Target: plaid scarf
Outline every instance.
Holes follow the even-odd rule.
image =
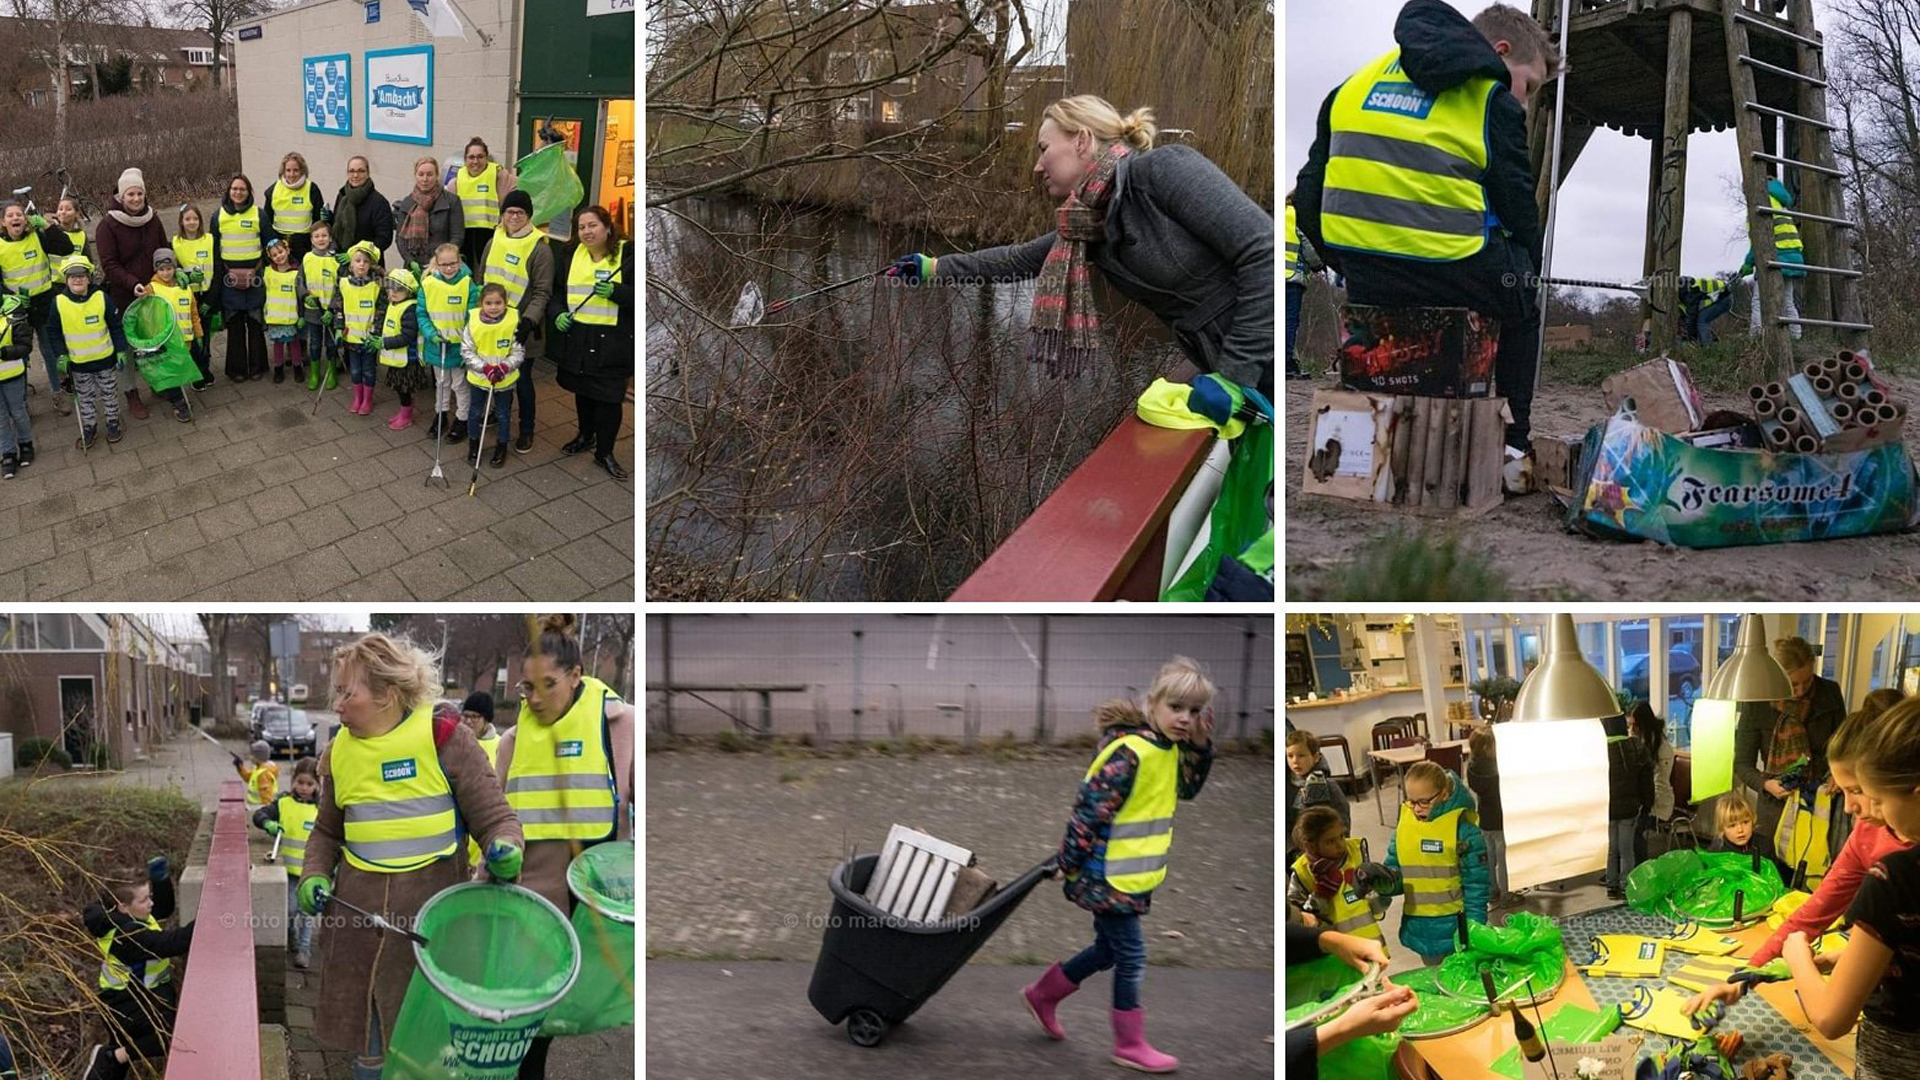
[[[1027,355],[1030,361],[1045,364],[1049,378],[1076,378],[1091,362],[1100,348],[1100,318],[1092,296],[1085,244],[1103,239],[1105,214],[1118,161],[1133,152],[1124,142],[1114,142],[1097,153],[1083,182],[1056,210],[1056,240],[1044,260],[1032,308]]]
[[[1325,900],[1333,897],[1343,885],[1345,876],[1343,870],[1346,858],[1343,854],[1329,858],[1308,855],[1308,868],[1313,877],[1313,885],[1312,892],[1315,897]]]
[[[1777,704],[1777,717],[1768,748],[1767,767],[1769,772],[1780,773],[1785,771],[1801,758],[1810,756],[1810,747],[1805,726],[1805,718],[1809,710],[1811,692],[1808,697],[1788,699]]]

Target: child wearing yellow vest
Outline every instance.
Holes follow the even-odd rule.
[[[339,357],[331,332],[331,313],[341,270],[332,245],[331,225],[322,220],[312,226],[309,234],[312,250],[302,256],[300,260],[305,351],[309,364],[306,377],[306,390],[319,390],[323,381],[327,390],[336,386],[335,366]]]
[[[218,311],[208,298],[209,282],[213,253],[213,237],[206,231],[203,212],[195,205],[184,203],[177,214],[177,234],[169,241],[177,262],[179,277],[194,297],[201,334],[190,346],[190,353],[202,377],[192,385],[195,390],[204,391],[213,385],[210,356],[210,338],[222,328],[214,318]]]
[[[1057,1004],[1097,971],[1114,970],[1110,1021],[1114,1037],[1112,1059],[1123,1066],[1156,1073],[1174,1071],[1179,1059],[1156,1050],[1146,1041],[1139,991],[1146,967],[1140,918],[1149,913],[1152,893],[1166,879],[1177,801],[1194,799],[1205,783],[1212,762],[1210,702],[1215,686],[1194,660],[1177,656],[1163,665],[1148,691],[1144,713],[1134,702],[1116,699],[1100,705],[1093,715],[1103,734],[1099,750],[1084,775],[1057,859],[1055,875],[1066,877],[1065,897],[1094,915],[1095,942],[1064,963],[1056,963],[1021,994],[1026,1007],[1052,1039],[1066,1038],[1055,1016]]]
[[[29,299],[17,294],[9,294],[0,299],[0,478],[15,478],[19,467],[31,464],[34,458],[33,434],[26,401],[27,381],[26,374],[27,360],[31,347],[31,325],[29,321]]]
[[[75,445],[84,451],[95,443],[97,408],[105,414],[107,442],[117,442],[123,437],[119,420],[117,368],[130,351],[125,337],[119,311],[105,291],[95,288],[92,277],[93,267],[83,257],[71,256],[63,268],[64,286],[55,297],[47,328],[49,346],[55,350],[56,366],[65,373],[62,389],[76,396],[83,430]]]
[[[295,886],[303,872],[305,847],[317,817],[320,786],[317,759],[304,756],[294,763],[288,792],[280,794],[252,815],[253,824],[279,839],[279,860],[289,878],[288,903],[288,923],[289,946],[294,951],[293,966],[303,970],[309,966],[314,918],[299,911]]]
[[[165,855],[151,858],[144,869],[137,867],[118,872],[100,901],[86,906],[81,919],[102,958],[95,985],[101,1002],[112,1012],[116,1045],[95,1044],[89,1054],[83,1080],[125,1080],[134,1060],[164,1060],[177,1008],[177,981],[173,978],[172,961],[189,953],[195,928],[192,922],[168,931],[161,923],[176,913],[175,890]]]
[[[450,242],[437,247],[430,270],[421,281],[420,353],[423,362],[432,370],[435,387],[435,419],[427,435],[440,438],[443,427],[448,443],[464,442],[470,413],[471,390],[464,376],[461,333],[471,312],[478,306],[479,284],[460,259],[460,249]]]
[[[269,348],[273,383],[285,382],[287,364],[292,364],[295,380],[305,379],[302,307],[305,290],[299,266],[295,263],[292,249],[284,238],[276,236],[267,241],[266,252],[268,263],[262,275],[265,290],[264,325]]]
[[[1399,940],[1420,955],[1425,966],[1435,966],[1458,948],[1459,917],[1463,912],[1471,922],[1487,923],[1490,884],[1485,843],[1478,826],[1476,804],[1470,789],[1451,772],[1432,762],[1422,761],[1409,768],[1404,779],[1405,798],[1384,865],[1368,863],[1357,877],[1362,887],[1375,887],[1383,897],[1404,892],[1406,899]]]
[[[1380,923],[1381,912],[1376,910],[1355,881],[1359,870],[1369,861],[1365,840],[1349,837],[1347,826],[1332,807],[1319,805],[1306,809],[1295,823],[1293,842],[1302,853],[1290,866],[1287,890],[1288,903],[1302,910],[1304,923],[1380,941],[1385,951],[1384,936]]]
[[[399,408],[388,424],[389,430],[403,430],[413,423],[413,393],[430,385],[431,378],[420,360],[420,320],[417,302],[418,282],[412,271],[401,266],[388,272],[386,280],[388,305],[382,324],[379,361],[386,373],[387,385],[398,394]]]
[[[461,335],[462,353],[469,385],[491,393],[493,413],[492,420],[499,441],[489,463],[499,469],[505,461],[508,444],[507,432],[514,399],[513,386],[519,380],[524,351],[518,331],[519,313],[509,306],[506,289],[498,283],[489,283],[481,289],[479,309],[471,313]],[[473,440],[473,462],[477,468],[483,450],[482,427],[486,422],[484,400],[481,409],[473,411],[469,420],[470,436]]]
[[[376,356],[379,344],[378,337],[384,321],[386,301],[377,272],[378,252],[369,241],[361,241],[350,248],[346,273],[338,280],[331,315],[346,360],[354,392],[350,411],[362,415],[371,414],[376,376]]]
[[[189,347],[201,336],[196,305],[189,289],[178,280],[177,259],[171,247],[162,246],[152,253],[153,276],[148,283],[149,292],[166,300],[173,313],[176,326]],[[177,421],[192,423],[192,415],[183,390],[177,386],[158,392],[157,396],[171,404]]]

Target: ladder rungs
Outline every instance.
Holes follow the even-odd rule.
[[[1779,216],[1817,221],[1849,229],[1856,227],[1856,223],[1848,220],[1813,214],[1804,211],[1768,206],[1754,209],[1755,213],[1769,214]]]
[[[1734,16],[1736,20],[1817,49],[1823,48],[1823,43],[1817,40],[1808,38],[1788,30],[1771,21],[1759,18],[1742,11],[1736,11]]]
[[[1750,155],[1755,158],[1776,162],[1780,164],[1811,171],[1835,177],[1841,177],[1845,174],[1837,169],[1759,151],[1755,151]]]
[[[1820,88],[1825,88],[1829,84],[1824,80],[1795,71],[1770,64],[1750,56],[1740,56],[1739,61],[1752,67],[1785,77],[1800,80]]]
[[[1853,278],[1859,278],[1863,276],[1863,272],[1851,269],[1817,266],[1809,264],[1769,260],[1768,266],[1780,269],[1790,268],[1807,272],[1827,274]]]
[[[1786,325],[1818,326],[1857,330],[1873,330],[1873,324],[1845,322],[1813,319],[1801,317],[1797,318],[1790,318],[1781,316],[1776,318],[1776,323]]]
[[[1759,104],[1755,102],[1747,102],[1746,107],[1751,110],[1758,112],[1824,129],[1830,132],[1839,130],[1837,126],[1822,120],[1817,119]]]

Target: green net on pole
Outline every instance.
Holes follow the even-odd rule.
[[[1447,994],[1466,999],[1486,1000],[1482,972],[1490,974],[1500,1001],[1527,1001],[1551,997],[1564,978],[1566,955],[1562,931],[1551,919],[1528,912],[1509,914],[1501,928],[1469,921],[1467,949],[1450,955],[1439,967],[1439,985]]]
[[[515,187],[529,195],[533,206],[529,219],[536,223],[544,223],[572,212],[584,198],[584,186],[565,155],[565,143],[553,143],[520,159],[514,166]]]
[[[1787,889],[1772,861],[1735,852],[1713,852],[1685,849],[1672,851],[1635,868],[1627,877],[1626,892],[1630,908],[1677,922],[1691,919],[1711,929],[1725,929],[1735,925],[1736,894],[1740,897],[1740,921],[1746,921],[1766,914]]]
[[[1310,1016],[1361,979],[1362,974],[1336,957],[1324,957],[1309,963],[1286,965],[1285,990],[1288,1023]],[[1392,1060],[1403,1038],[1396,1032],[1357,1038],[1318,1057],[1318,1075],[1324,1080],[1394,1080]]]
[[[571,990],[580,969],[580,945],[567,918],[546,899],[520,886],[470,882],[451,887],[431,897],[419,912],[414,930],[428,940],[428,946],[413,946],[417,965],[389,1040],[382,1080],[512,1080],[551,1008]]]
[[[182,386],[198,379],[199,373],[191,358],[188,344],[180,336],[171,304],[161,296],[151,294],[135,299],[122,316],[123,327],[137,368],[141,376],[156,393]]]
[[[590,847],[571,861],[566,879],[576,903],[571,922],[582,952],[580,974],[572,989],[548,1014],[541,1034],[551,1036],[583,1034],[634,1024],[635,903],[634,842],[616,841]]]
[[[1273,425],[1253,424],[1234,440],[1222,484],[1209,517],[1209,539],[1205,548],[1176,580],[1163,590],[1161,601],[1202,601],[1224,558],[1238,555],[1273,526],[1266,498],[1274,482],[1274,450]]]

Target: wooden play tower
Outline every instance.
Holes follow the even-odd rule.
[[[1790,217],[1799,229],[1806,259],[1798,307],[1808,346],[1829,331],[1847,348],[1865,349],[1870,329],[1860,305],[1853,221],[1846,220],[1826,108],[1826,67],[1811,0],[1573,0],[1568,39],[1569,66],[1560,170],[1563,179],[1596,129],[1613,128],[1652,141],[1644,271],[1652,284],[1642,312],[1651,317],[1652,349],[1663,354],[1675,343],[1689,134],[1735,128],[1762,314],[1762,348],[1776,370],[1792,369],[1794,344],[1784,313],[1783,278],[1767,269],[1778,266],[1773,231],[1777,214]],[[1551,85],[1536,97],[1530,141],[1544,222],[1554,106]],[[1561,0],[1533,0],[1533,14],[1558,39]],[[1792,210],[1774,209],[1767,196],[1768,179],[1779,178],[1796,197]]]

